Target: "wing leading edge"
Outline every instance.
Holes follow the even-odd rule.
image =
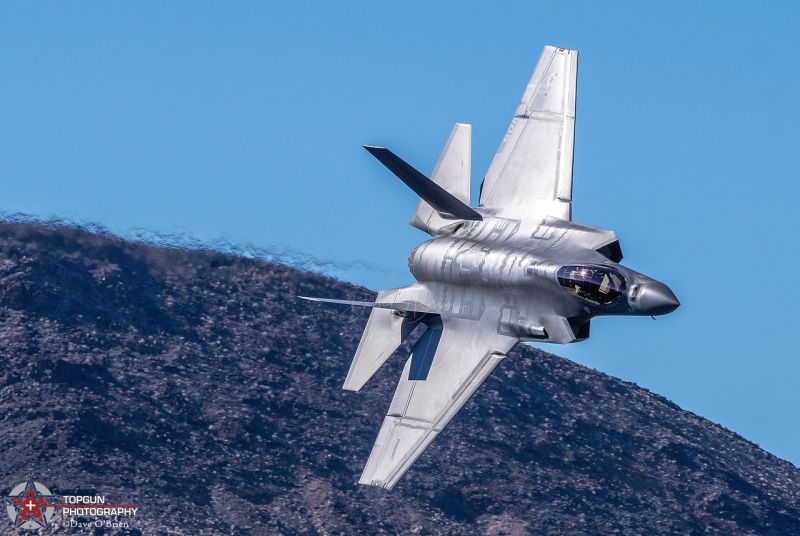
[[[577,78],[578,51],[545,46],[506,134],[486,174],[481,193],[480,206],[496,209],[501,216],[517,219],[542,219],[549,216],[571,221],[572,178]]]
[[[415,363],[420,361],[413,354],[408,360],[390,406],[359,482],[391,489],[461,408],[507,354],[518,343],[518,338],[498,334],[494,328],[487,330],[474,321],[455,318],[443,318],[436,351],[423,380],[415,380]],[[415,345],[415,352],[424,350]]]

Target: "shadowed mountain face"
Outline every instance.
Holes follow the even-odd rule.
[[[349,299],[369,299],[369,291],[321,276],[263,262],[212,252],[162,249],[70,228],[0,222],[0,487],[4,494],[31,476],[58,495],[105,495],[107,502],[140,504],[126,534],[421,534],[800,534],[800,471],[737,435],[636,386],[529,347],[517,347],[392,492],[355,485],[390,401],[408,345],[357,394],[340,390],[367,316],[296,299],[297,294]],[[91,529],[96,534],[114,534],[116,529]],[[55,513],[55,525],[70,521]],[[12,530],[10,520],[1,518],[0,525]],[[81,532],[57,527],[55,533]]]

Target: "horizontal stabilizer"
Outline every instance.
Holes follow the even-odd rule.
[[[371,312],[346,378],[343,388],[347,390],[359,391],[364,385],[395,351],[416,326],[416,322],[395,313],[391,307],[376,307],[373,303]],[[377,298],[381,305],[395,305],[391,302],[397,298],[399,293],[402,289],[379,291]]]
[[[420,303],[408,301],[404,301],[388,303],[355,301],[345,300],[320,298],[314,297],[298,296],[298,298],[310,301],[318,302],[339,304],[352,306],[373,308],[388,309],[410,313],[421,313],[436,314],[436,311]]]
[[[417,285],[381,291],[377,294],[375,302],[356,301],[298,296],[311,301],[372,308],[371,312],[345,381],[343,388],[347,390],[358,391],[387,360],[420,322],[432,325],[441,316],[424,302],[430,301],[427,290]]]
[[[369,146],[364,146],[370,153],[382,163],[442,216],[449,219],[482,220],[481,216],[474,210],[404,161],[386,148]]]

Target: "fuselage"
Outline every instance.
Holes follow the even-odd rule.
[[[562,343],[579,341],[588,337],[588,321],[597,315],[659,315],[671,312],[679,306],[678,300],[666,285],[619,264],[621,251],[614,232],[553,218],[549,218],[526,230],[521,220],[488,216],[482,220],[454,226],[451,234],[426,241],[415,248],[409,258],[409,268],[419,283],[430,290],[430,306],[453,316],[476,317],[474,304],[465,310],[458,297],[470,288],[480,287],[488,291],[481,293],[493,299],[501,312],[498,318],[498,328],[525,339]]]

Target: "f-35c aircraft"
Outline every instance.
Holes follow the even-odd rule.
[[[373,308],[343,387],[358,392],[418,324],[427,327],[414,346],[359,483],[391,489],[515,345],[522,340],[566,344],[589,338],[591,318],[603,315],[662,315],[674,311],[680,304],[668,286],[619,264],[623,255],[616,235],[611,231],[572,222],[571,211],[574,131],[576,99],[577,51],[545,46],[509,127],[483,181],[478,208],[470,208],[471,125],[456,124],[429,179],[384,147],[364,147],[421,197],[409,224],[434,237],[413,249],[407,263],[417,282],[409,286],[379,292],[374,303],[314,298],[308,299]]]

